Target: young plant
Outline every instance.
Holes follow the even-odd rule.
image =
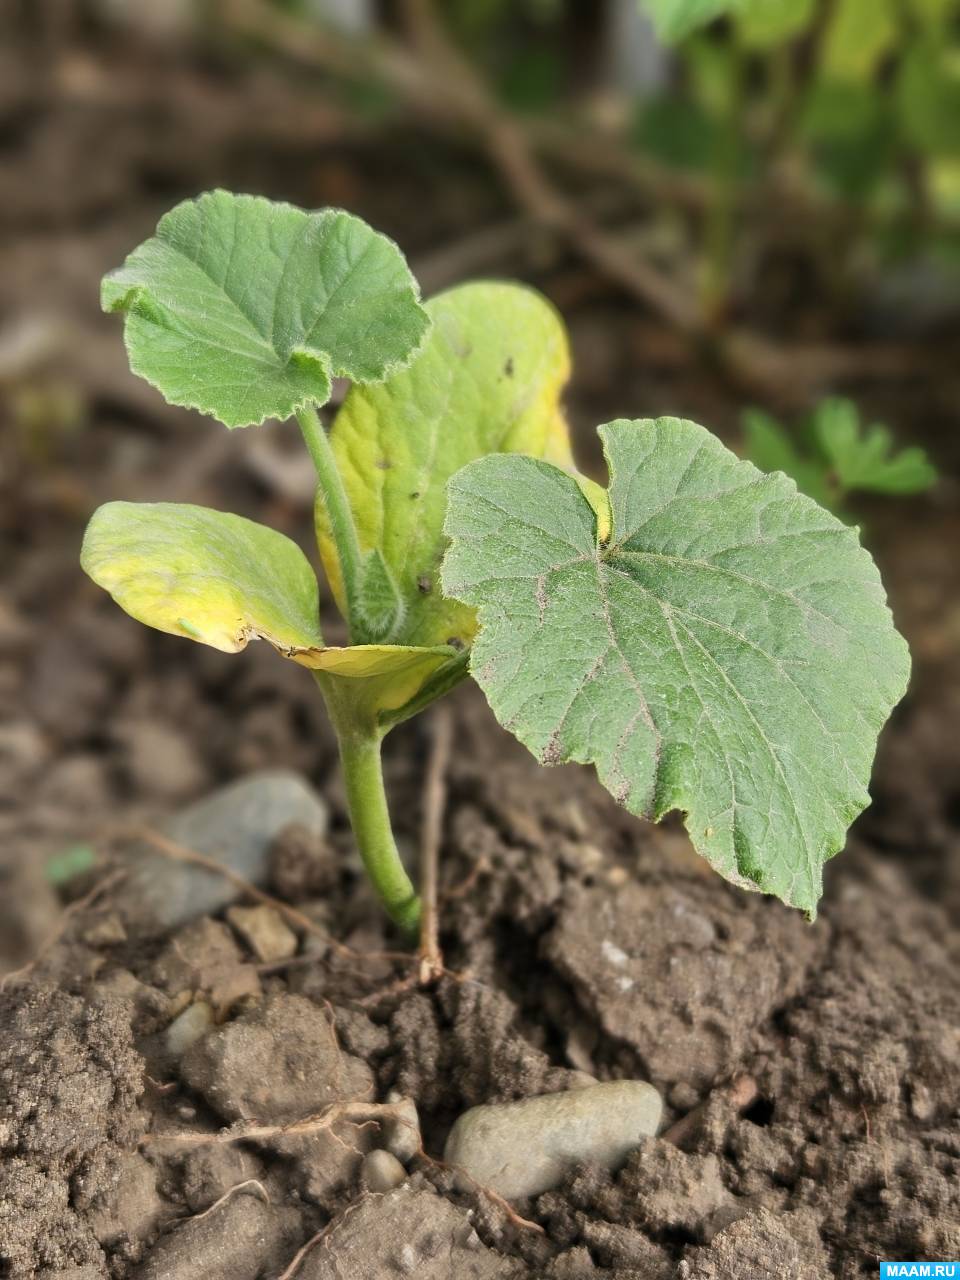
[[[654,819],[679,809],[698,850],[728,879],[815,913],[823,862],[841,847],[848,824],[864,807],[877,733],[907,685],[908,651],[892,624],[877,571],[855,534],[778,475],[764,476],[694,423],[668,418],[614,422],[600,429],[610,471],[608,491],[576,473],[559,401],[570,368],[566,335],[554,310],[528,289],[508,284],[466,284],[422,305],[397,247],[344,212],[307,213],[260,199],[216,192],[179,206],[104,284],[104,306],[125,313],[130,365],[174,403],[198,408],[234,428],[295,414],[318,472],[316,520],[321,561],[349,630],[349,646],[326,646],[320,631],[317,580],[301,550],[281,534],[236,516],[187,505],[110,503],[95,512],[84,539],[83,567],[129,614],[154,627],[233,652],[259,637],[314,674],[339,740],[349,811],[361,855],[382,903],[402,929],[415,928],[420,906],[393,840],[381,773],[380,744],[389,731],[472,673],[500,721],[544,763],[594,763],[602,783],[631,811]],[[328,398],[333,374],[355,383],[327,433],[315,412]]]
[[[896,450],[892,432],[881,424],[862,426],[856,405],[847,399],[829,398],[820,402],[795,436],[777,420],[758,409],[745,412],[743,422],[747,457],[763,471],[781,470],[794,480],[800,490],[837,513],[844,513],[849,495],[859,492],[890,496],[906,496],[927,490],[937,481],[937,471],[919,446]]]

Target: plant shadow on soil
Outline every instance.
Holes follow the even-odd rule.
[[[650,1280],[748,1280],[874,1276],[878,1258],[960,1257],[960,999],[956,977],[960,891],[957,796],[956,513],[931,498],[871,521],[870,533],[919,668],[913,692],[884,735],[870,809],[828,871],[823,914],[813,927],[775,902],[725,886],[695,856],[675,823],[655,830],[620,812],[586,769],[541,769],[499,729],[475,692],[458,692],[442,872],[445,978],[429,991],[404,983],[404,965],[376,953],[394,946],[351,854],[331,736],[309,678],[259,645],[234,658],[141,630],[84,582],[75,563],[82,521],[97,501],[116,496],[205,501],[271,522],[308,544],[307,505],[286,457],[163,408],[127,376],[115,327],[88,324],[100,270],[114,264],[171,200],[216,180],[316,203],[347,203],[415,249],[460,233],[465,202],[480,221],[497,215],[497,201],[456,154],[459,193],[402,187],[393,147],[315,160],[312,139],[269,137],[289,117],[240,111],[237,87],[186,67],[155,66],[140,86],[125,72],[130,128],[104,132],[117,107],[86,66],[83,95],[23,85],[24,132],[13,139],[20,201],[3,208],[16,248],[0,252],[0,302],[16,316],[54,301],[72,340],[59,368],[87,406],[88,423],[35,453],[13,433],[0,442],[7,478],[0,508],[0,833],[0,957],[6,969],[30,959],[55,925],[64,899],[77,901],[104,873],[100,864],[58,893],[44,874],[45,860],[116,820],[160,818],[225,781],[268,764],[298,769],[322,790],[334,820],[326,842],[289,832],[273,851],[272,888],[363,958],[300,939],[302,961],[269,972],[222,916],[201,918],[168,937],[145,934],[107,891],[23,979],[0,994],[0,1276],[248,1280],[281,1276],[305,1241],[327,1229],[295,1273],[304,1279],[398,1276]],[[379,1137],[341,1122],[329,1132],[215,1144],[140,1143],[145,1134],[212,1132],[243,1119],[282,1126],[344,1098],[383,1099],[392,1088],[417,1100],[427,1154],[438,1156],[449,1124],[465,1107],[570,1087],[584,1078],[650,1078],[665,1094],[667,1121],[697,1111],[682,1146],[649,1139],[617,1174],[578,1167],[561,1187],[516,1208],[539,1232],[419,1156],[404,1187],[381,1196],[362,1193],[358,1154]],[[668,355],[637,372],[638,336],[624,307],[588,290],[585,304],[567,307],[579,360],[572,416],[584,426],[626,409],[683,410],[725,428],[734,420],[731,396]],[[416,844],[425,735],[412,724],[387,741],[388,784],[402,839]],[[101,164],[63,189],[55,218],[40,200],[51,147],[86,155],[91,137],[105,138]],[[218,1025],[186,1052],[169,1052],[164,1028],[199,997]],[[722,1087],[741,1072],[756,1078],[760,1100],[739,1115]],[[565,269],[537,282],[557,297],[575,298],[583,276]],[[191,81],[189,131],[164,78]],[[914,384],[890,392],[920,418]],[[256,90],[287,104],[285,86],[264,80]],[[944,397],[923,420],[942,421]]]

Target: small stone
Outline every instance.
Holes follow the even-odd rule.
[[[361,1168],[362,1179],[369,1191],[376,1193],[385,1193],[400,1185],[407,1177],[406,1171],[398,1159],[388,1151],[377,1149],[371,1151],[364,1157]]]
[[[463,1114],[455,1123],[445,1145],[444,1160],[464,1171],[466,1186],[471,1179],[510,1200],[536,1195],[556,1187],[574,1164],[588,1161],[615,1170],[645,1138],[655,1134],[661,1120],[662,1102],[657,1090],[647,1082],[617,1081],[501,1104],[478,1106]]]
[[[382,1121],[382,1139],[384,1148],[403,1164],[407,1164],[420,1150],[422,1142],[418,1111],[413,1099],[392,1090],[387,1094],[387,1102],[397,1108],[396,1114]]]
[[[298,947],[298,938],[274,907],[263,904],[251,907],[235,906],[230,908],[227,913],[228,922],[246,943],[257,958],[263,963],[287,959],[296,954]]]
[[[298,775],[290,771],[266,770],[249,775],[185,809],[162,824],[161,831],[175,843],[214,859],[259,887],[268,882],[270,850],[276,837],[291,824],[297,823],[319,837],[325,835],[329,814],[324,800]],[[240,890],[224,876],[196,865],[178,861],[142,845],[129,852],[130,873],[114,899],[126,917],[136,921],[139,933],[172,929],[198,917],[217,913],[234,902]]]
[[[127,940],[127,932],[118,914],[112,911],[101,915],[83,929],[80,936],[83,942],[90,947],[97,948],[120,945]]]
[[[174,1019],[165,1032],[164,1039],[165,1048],[177,1061],[213,1026],[213,1013],[210,1005],[203,1001],[198,1001],[189,1006]]]

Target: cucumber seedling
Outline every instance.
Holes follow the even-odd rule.
[[[232,428],[295,416],[318,473],[316,520],[320,560],[350,635],[348,646],[327,646],[320,630],[318,581],[304,553],[287,537],[242,517],[194,506],[111,502],[95,512],[84,539],[82,566],[133,618],[231,653],[258,637],[313,673],[338,737],[350,818],[365,866],[384,906],[401,929],[415,930],[421,907],[394,842],[382,779],[381,742],[389,731],[472,674],[501,722],[544,763],[592,762],[603,785],[631,812],[654,819],[678,809],[698,850],[727,880],[772,894],[814,915],[824,861],[842,846],[849,823],[864,807],[877,734],[907,685],[908,648],[894,629],[877,570],[855,534],[779,474],[763,475],[695,423],[669,418],[613,422],[599,429],[611,477],[606,490],[576,472],[559,398],[570,371],[567,338],[556,312],[534,292],[512,284],[464,284],[423,304],[398,248],[345,211],[316,212],[217,191],[176,207],[103,286],[103,307],[123,312],[130,366],[174,404],[199,409]],[[318,416],[336,375],[353,383],[328,432]]]

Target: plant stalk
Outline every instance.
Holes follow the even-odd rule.
[[[381,745],[384,733],[373,717],[362,714],[341,688],[343,681],[315,671],[315,678],[322,692],[337,736],[346,794],[348,814],[356,843],[366,871],[385,910],[411,942],[416,940],[421,914],[421,901],[402,863],[393,834],[382,774]]]
[[[403,866],[393,835],[383,782],[379,735],[367,737],[340,737],[340,752],[350,818],[359,851],[369,877],[387,913],[411,940],[417,936],[421,909],[420,900]]]
[[[330,524],[331,534],[337,550],[346,605],[346,617],[351,643],[355,642],[354,629],[357,616],[356,606],[358,597],[361,566],[361,554],[357,532],[348,498],[328,436],[313,405],[297,411],[296,416],[317,474],[319,487]]]

